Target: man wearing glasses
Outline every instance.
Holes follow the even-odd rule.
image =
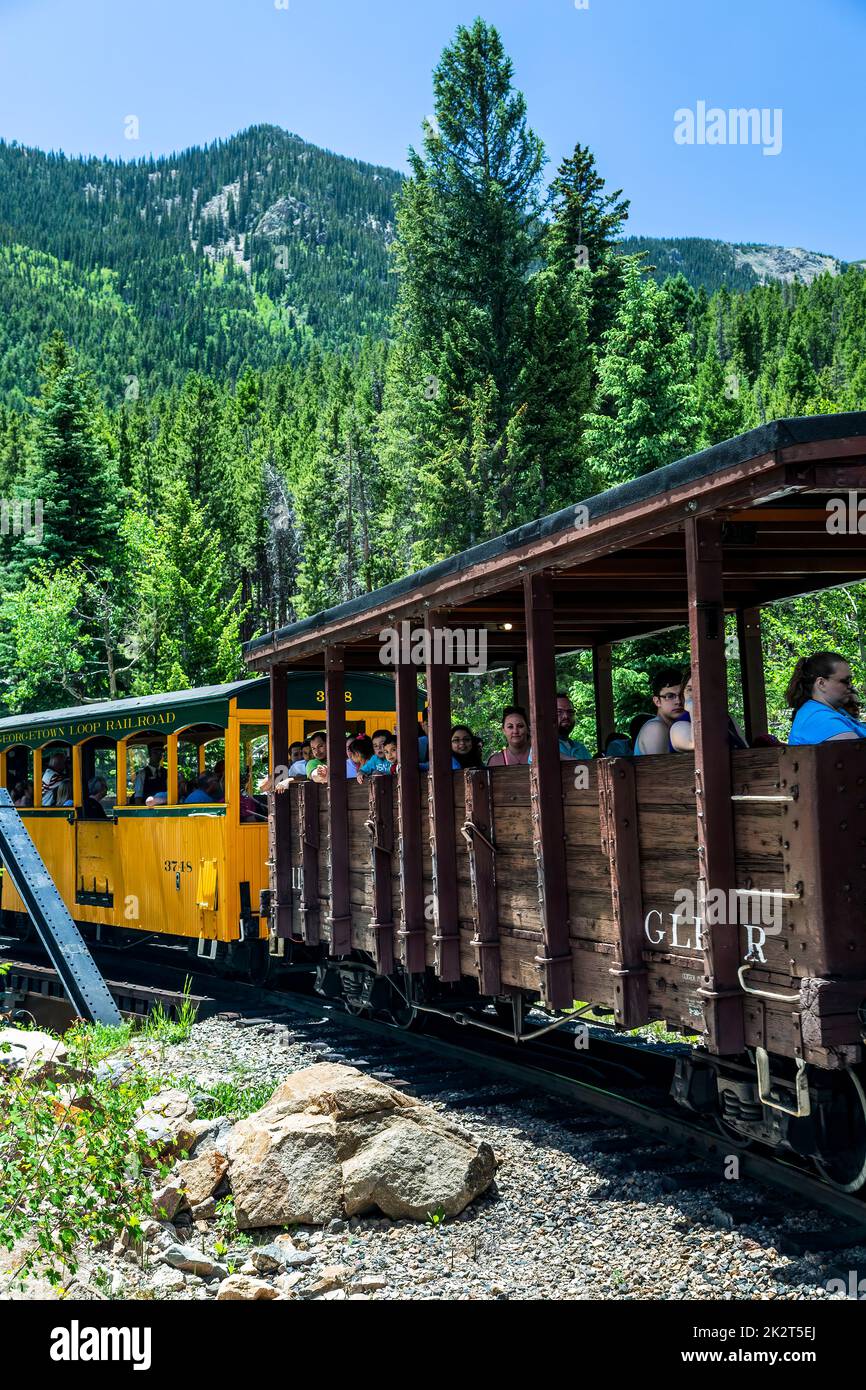
[[[642,726],[635,743],[635,756],[671,753],[670,735],[669,731],[672,723],[683,711],[681,688],[682,673],[679,668],[667,667],[656,672],[652,681],[652,697],[657,713]]]

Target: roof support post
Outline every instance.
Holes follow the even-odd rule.
[[[573,1002],[572,968],[567,897],[562,778],[556,719],[556,680],[553,603],[549,577],[543,573],[524,578],[524,595],[527,642],[532,759],[530,778],[534,851],[538,870],[539,903],[544,939],[544,954],[536,959],[540,969],[542,993],[551,1008],[569,1007]]]
[[[371,855],[373,902],[373,913],[370,926],[374,939],[374,955],[378,974],[388,976],[394,972],[394,939],[392,877],[394,778],[373,775],[370,780],[369,793],[369,817],[367,825],[371,838]]]
[[[528,666],[525,660],[514,664],[512,668],[512,693],[513,703],[524,710],[528,711],[529,699],[528,676]]]
[[[288,665],[275,662],[270,669],[270,762],[271,769],[269,799],[269,876],[272,899],[272,928],[278,940],[292,936],[291,798],[288,789],[277,795],[273,786],[279,776],[285,776],[289,765],[288,721]]]
[[[349,870],[349,837],[345,723],[345,682],[343,648],[333,647],[325,650],[325,699],[327,744],[330,886],[331,894],[329,922],[330,934],[330,954],[335,957],[348,954],[352,951]]]
[[[396,668],[396,699],[399,770],[397,789],[399,816],[399,853],[402,923],[399,935],[403,942],[401,954],[405,969],[411,973],[423,973],[426,967],[425,919],[421,854],[421,831],[420,780],[418,747],[417,668],[410,664],[398,664]]]
[[[444,983],[460,979],[460,946],[457,889],[456,837],[454,805],[454,780],[452,772],[450,668],[439,614],[428,612],[425,619],[426,641],[426,671],[429,714],[429,758],[430,838],[433,872],[436,973]]]
[[[710,893],[720,889],[729,902],[729,890],[736,886],[731,771],[728,725],[721,521],[713,518],[687,520],[685,524],[686,562],[689,604],[689,623],[692,665],[695,788],[698,822],[699,886],[703,888],[703,902],[710,901]],[[744,1044],[743,994],[738,982],[739,934],[735,923],[701,923],[706,971],[698,993],[703,997],[707,1042],[712,1051],[730,1054],[742,1051]]]
[[[607,740],[615,729],[615,720],[612,677],[612,650],[609,644],[593,647],[592,654],[592,664],[595,701],[597,752],[603,755]]]
[[[737,609],[736,619],[743,697],[746,740],[751,744],[756,735],[767,732],[767,713],[761,629],[761,612],[759,608]]]
[[[168,733],[166,740],[166,767],[167,785],[166,802],[168,806],[179,804],[178,734]],[[224,800],[227,796],[227,785],[224,791]]]

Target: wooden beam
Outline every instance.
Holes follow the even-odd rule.
[[[349,829],[346,764],[345,687],[343,652],[340,647],[325,649],[325,701],[327,745],[330,882],[330,955],[337,956],[349,954],[352,950],[349,863]]]
[[[736,616],[746,739],[751,744],[756,735],[767,733],[767,712],[761,632],[761,614],[759,608],[738,609]]]
[[[514,704],[528,711],[529,701],[528,665],[525,659],[514,663],[512,670],[512,699]]]
[[[427,690],[429,713],[429,752],[430,840],[433,870],[436,973],[443,982],[454,982],[460,979],[458,901],[454,801],[454,782],[450,736],[451,720],[450,667],[436,658],[435,632],[446,625],[435,612],[429,612],[424,620],[428,637]]]
[[[550,1007],[557,1009],[573,1004],[572,968],[567,897],[562,779],[556,719],[556,678],[554,644],[554,616],[550,581],[546,574],[527,575],[524,585],[532,744],[532,759],[530,779],[534,849],[537,863],[544,952],[536,959],[540,969],[542,994]]]
[[[377,973],[388,976],[394,971],[394,936],[391,861],[393,846],[394,777],[374,776],[370,779],[369,796],[369,818],[366,826],[370,830],[373,886],[373,915],[370,927],[374,937],[374,955]]]
[[[398,806],[400,883],[402,918],[400,937],[402,942],[401,955],[406,970],[411,973],[423,973],[426,967],[426,939],[422,872],[421,795],[418,748],[417,669],[409,664],[396,667],[396,704],[399,769],[397,793]]]
[[[288,715],[288,665],[277,663],[270,670],[270,789],[268,794],[269,812],[268,829],[269,851],[268,865],[271,896],[271,927],[278,939],[286,939],[292,936],[291,798],[288,789],[278,794],[274,790],[275,776],[281,772],[284,777],[289,767]]]
[[[320,786],[306,780],[298,785],[299,817],[298,829],[300,844],[302,890],[300,910],[304,944],[311,946],[318,945],[320,940],[319,851],[319,800]]]
[[[607,739],[615,731],[615,720],[612,677],[612,653],[610,644],[593,648],[592,656],[593,678],[595,701],[596,735],[598,753],[603,755]]]
[[[610,864],[612,908],[616,931],[618,961],[609,971],[616,981],[614,1007],[616,1022],[623,1028],[636,1028],[647,1021],[648,1005],[648,976],[642,953],[645,945],[640,853],[634,759],[604,758],[599,761],[599,808],[601,816],[602,840]]]
[[[495,866],[495,843],[492,800],[489,769],[468,769],[465,774],[465,818],[463,832],[468,848],[475,928],[472,944],[474,949],[480,990],[483,995],[496,996],[502,992],[498,906]]]
[[[722,890],[727,902],[729,891],[736,886],[730,749],[728,739],[728,721],[721,528],[719,519],[689,519],[685,525],[693,697],[692,717],[695,748],[695,789],[698,823],[699,876],[707,899],[711,891]],[[703,998],[707,1041],[711,1051],[727,1054],[740,1053],[744,1046],[743,994],[738,981],[739,953],[738,932],[731,923],[703,924],[705,975],[699,993]]]

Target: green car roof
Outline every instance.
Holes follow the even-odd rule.
[[[97,736],[118,740],[139,733],[151,732],[161,735],[195,724],[227,725],[231,699],[236,699],[239,710],[269,710],[269,679],[264,677],[218,685],[7,717],[0,719],[0,748],[23,744],[36,748],[54,740],[72,744]],[[395,685],[388,676],[363,674],[346,676],[346,709],[392,711],[395,707]],[[324,723],[324,678],[314,673],[300,672],[288,674],[288,709],[306,710],[321,709]]]

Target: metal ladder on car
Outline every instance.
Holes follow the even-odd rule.
[[[0,788],[0,858],[16,890],[23,901],[71,1003],[79,1016],[108,1025],[118,1024],[122,1021],[120,1012],[107,986],[14,805],[7,789]]]

